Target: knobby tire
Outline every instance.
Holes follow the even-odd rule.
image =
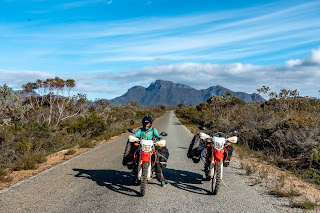
[[[144,196],[145,195],[146,187],[148,180],[147,182],[148,168],[148,162],[143,162],[142,169],[141,184],[141,196]]]
[[[221,168],[222,162],[218,161],[215,163],[214,170],[215,170],[213,179],[212,180],[212,194],[215,195],[217,194],[220,186],[221,178]]]

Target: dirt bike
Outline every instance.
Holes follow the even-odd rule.
[[[213,195],[217,194],[219,189],[220,183],[223,182],[223,164],[226,159],[226,156],[228,156],[228,152],[224,145],[227,143],[237,143],[237,136],[226,137],[224,133],[218,132],[211,135],[201,132],[199,135],[201,139],[205,141],[206,143],[204,147],[200,148],[201,156],[205,163],[205,167],[206,179],[211,179],[211,191]],[[198,127],[202,130],[206,129],[203,127]],[[234,134],[238,133],[235,130],[233,133]]]
[[[130,135],[129,137],[129,141],[133,143],[135,144],[133,145],[138,146],[138,147],[134,154],[134,160],[138,167],[137,179],[141,182],[140,186],[141,186],[140,190],[141,196],[144,196],[146,191],[146,186],[149,180],[150,180],[152,176],[152,172],[154,169],[157,158],[157,154],[154,148],[158,146],[163,148],[166,144],[166,140],[162,140],[158,141],[156,139],[152,140],[150,140],[140,139],[134,136]],[[167,136],[167,133],[163,132],[159,134],[161,135],[159,136]],[[134,133],[136,132],[132,129],[128,129],[129,132]]]

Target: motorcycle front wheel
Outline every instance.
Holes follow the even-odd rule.
[[[144,196],[145,195],[146,187],[148,180],[147,181],[148,171],[148,162],[143,162],[142,167],[141,185],[141,196]]]
[[[221,180],[221,169],[222,163],[221,161],[217,161],[215,164],[214,169],[214,175],[211,181],[211,190],[213,195],[216,195],[218,192]]]

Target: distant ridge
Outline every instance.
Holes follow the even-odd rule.
[[[261,96],[257,96],[255,93],[249,94],[242,92],[235,92],[225,88],[219,85],[210,87],[206,89],[198,90],[186,85],[162,80],[156,80],[155,82],[151,83],[149,87],[147,88],[140,86],[135,86],[129,89],[126,93],[119,97],[110,100],[110,105],[121,105],[125,104],[130,101],[135,101],[139,102],[142,106],[154,106],[158,105],[171,106],[176,106],[181,103],[185,105],[197,105],[202,102],[204,102],[209,98],[213,96],[223,95],[227,92],[230,92],[233,97],[237,97],[246,102],[258,101],[262,101],[264,100]]]

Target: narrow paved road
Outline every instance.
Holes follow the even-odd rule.
[[[140,187],[134,184],[135,179],[127,168],[121,165],[122,156],[128,135],[123,136],[59,165],[6,189],[0,191],[0,212],[122,212],[212,212],[276,212],[277,210],[267,203],[259,193],[245,184],[244,180],[232,166],[225,169],[224,180],[227,186],[221,186],[218,195],[214,196],[209,193],[210,187],[209,182],[202,181],[202,171],[203,163],[195,164],[186,157],[186,152],[193,135],[178,121],[173,112],[169,112],[154,123],[159,132],[165,131],[169,134],[166,138],[170,154],[169,162],[164,174],[169,183],[165,188],[160,187],[159,182],[154,179],[147,185],[146,197],[139,197]]]

